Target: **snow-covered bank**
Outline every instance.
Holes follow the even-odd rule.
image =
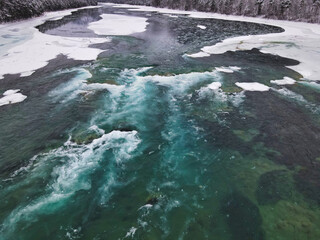
[[[235,17],[231,20],[251,21],[254,20],[254,22],[273,25],[284,28],[286,30],[281,33],[247,36],[231,38],[225,40],[212,46],[202,47],[201,52],[189,55],[191,57],[196,57],[207,56],[213,54],[221,54],[229,51],[250,50],[257,47],[262,52],[277,55],[288,58],[298,60],[300,64],[293,66],[287,66],[291,69],[298,72],[307,80],[320,80],[320,71],[319,67],[320,61],[320,25],[316,24],[301,23],[275,20],[255,19],[240,17]],[[231,19],[229,17],[225,19]]]
[[[21,74],[21,76],[26,76],[31,75],[34,71],[47,65],[49,61],[55,58],[60,54],[63,54],[74,60],[95,60],[102,50],[95,48],[89,48],[89,45],[96,43],[101,43],[109,41],[111,40],[108,38],[77,38],[54,36],[42,33],[34,27],[48,20],[56,20],[71,14],[75,9],[71,10],[67,10],[47,13],[43,16],[29,20],[19,22],[4,24],[0,25],[0,41],[2,44],[0,47],[0,79],[4,77],[5,74]],[[84,7],[88,9],[93,7]]]
[[[103,3],[105,4],[117,7],[128,8],[132,11],[155,11],[168,14],[186,14],[193,18],[211,18],[235,21],[241,21],[272,25],[283,28],[285,31],[281,33],[265,34],[261,35],[245,36],[230,38],[211,46],[202,47],[201,52],[191,54],[188,56],[195,57],[205,57],[214,54],[221,54],[227,51],[250,50],[257,47],[261,52],[273,54],[297,60],[301,63],[295,66],[287,66],[297,72],[298,72],[307,80],[320,80],[320,71],[319,67],[320,61],[320,25],[307,23],[267,19],[239,16],[226,15],[211,13],[176,10],[143,6],[134,6],[126,4],[117,4]]]

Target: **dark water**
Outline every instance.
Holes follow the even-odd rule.
[[[208,19],[194,19],[181,15],[177,18],[154,12],[132,12],[122,9],[104,7],[99,9],[81,10],[60,20],[47,22],[37,28],[42,32],[58,36],[99,37],[87,28],[88,23],[99,20],[102,13],[120,13],[147,17],[149,24],[145,32],[128,36],[113,36],[111,42],[93,45],[106,50],[93,62],[72,61],[61,55],[46,67],[23,79],[7,75],[0,86],[0,92],[10,89],[18,88],[29,97],[22,103],[0,107],[0,166],[1,188],[0,221],[1,239],[232,239],[236,240],[267,239],[320,239],[320,160],[319,90],[307,84],[300,83],[290,86],[274,86],[267,92],[242,92],[235,82],[259,82],[270,86],[270,80],[288,76],[298,80],[300,75],[284,66],[296,65],[298,61],[261,53],[257,50],[232,52],[203,58],[191,59],[184,54],[198,52],[201,47],[214,44],[229,37],[283,31],[278,28],[259,24]],[[231,73],[218,72],[215,67],[236,66],[242,69]],[[212,90],[206,86],[213,82],[222,82],[221,90]],[[206,31],[199,29],[198,24],[207,26]]]

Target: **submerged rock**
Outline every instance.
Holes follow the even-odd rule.
[[[152,198],[147,199],[146,204],[154,205],[158,203],[158,198],[154,197],[150,197]]]
[[[261,175],[258,183],[258,187],[256,192],[257,199],[260,205],[269,204],[274,204],[281,200],[289,199],[292,195],[293,187],[293,183],[292,178],[289,171],[283,170],[278,170],[272,171]]]
[[[120,122],[116,124],[112,127],[112,130],[119,131],[127,132],[137,130],[137,128],[131,124],[127,122]]]
[[[90,129],[87,130],[82,131],[75,133],[76,134],[72,137],[71,141],[72,141],[80,145],[81,144],[88,144],[92,142],[94,140],[102,136],[97,132]]]
[[[150,194],[147,198],[145,204],[148,204],[153,205],[157,204],[162,196],[160,193],[152,193],[154,194]]]
[[[308,199],[313,201],[317,204],[320,205],[320,171],[319,167],[320,167],[318,163],[314,168],[308,168],[302,169],[296,174],[294,176],[295,185],[300,192]]]
[[[262,218],[259,211],[258,207],[246,197],[242,195],[238,192],[233,192],[224,199],[222,203],[222,211],[227,217],[227,223],[229,226],[232,233],[233,239],[238,240],[264,240],[264,235],[263,231],[261,227],[262,223]]]

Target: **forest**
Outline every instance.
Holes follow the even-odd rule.
[[[106,2],[122,3],[144,5],[158,7],[162,7],[185,10],[193,10],[219,13],[223,14],[240,15],[255,17],[258,16],[268,18],[284,20],[305,21],[303,22],[320,23],[320,0],[106,0]]]

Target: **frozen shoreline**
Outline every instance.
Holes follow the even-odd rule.
[[[254,48],[258,48],[261,52],[273,54],[292,59],[298,60],[300,64],[288,67],[302,75],[305,80],[320,80],[320,70],[318,66],[320,62],[320,25],[307,23],[275,20],[238,16],[234,16],[211,13],[186,11],[122,4],[101,3],[97,6],[93,6],[47,13],[43,16],[18,22],[2,24],[0,26],[0,40],[3,45],[0,48],[0,80],[6,74],[21,74],[22,77],[30,75],[36,70],[46,66],[50,60],[54,59],[57,55],[62,54],[76,60],[95,60],[102,50],[94,48],[89,48],[90,44],[111,41],[107,38],[69,38],[49,35],[41,33],[34,27],[48,20],[58,20],[80,9],[95,8],[101,7],[105,5],[123,8],[127,8],[131,11],[154,11],[166,14],[185,14],[193,18],[212,18],[236,21],[241,21],[258,23],[271,25],[283,28],[285,31],[281,33],[277,33],[229,38],[212,46],[206,46],[202,48],[200,52],[189,54],[188,57],[204,57],[214,54],[221,54],[228,51],[247,50]],[[147,26],[142,24],[137,31],[139,32]],[[39,57],[33,58],[34,54]],[[130,33],[129,29],[126,34]]]
[[[187,55],[190,57],[205,57],[214,54],[221,54],[229,51],[246,50],[250,50],[257,47],[262,52],[281,56],[282,57],[294,59],[300,62],[300,64],[287,67],[301,74],[304,80],[320,80],[320,70],[318,66],[320,63],[320,25],[308,23],[287,21],[281,20],[265,19],[254,17],[250,17],[227,15],[212,13],[190,11],[186,11],[161,8],[123,4],[99,3],[102,5],[108,5],[118,7],[127,8],[131,11],[154,11],[167,14],[186,14],[193,18],[211,18],[234,21],[250,22],[271,25],[283,28],[285,31],[281,33],[274,33],[258,35],[250,35],[225,39],[225,40],[212,46],[206,46],[202,48],[200,52]]]
[[[0,80],[7,74],[18,74],[22,77],[31,75],[35,71],[47,65],[49,61],[55,58],[60,54],[63,54],[75,60],[95,60],[97,56],[104,51],[96,48],[89,48],[89,45],[96,43],[101,43],[109,41],[111,40],[107,38],[79,38],[55,36],[42,33],[35,27],[49,20],[58,20],[64,17],[72,14],[72,12],[83,9],[97,8],[101,6],[90,6],[75,9],[71,9],[55,12],[49,12],[44,14],[43,16],[23,21],[3,24],[0,25],[0,42],[3,44],[0,47]]]
[[[100,43],[110,42],[111,38],[102,35],[131,35],[131,34],[145,31],[148,24],[146,18],[112,14],[101,14],[101,20],[89,24],[88,28],[97,34],[97,37],[63,37],[50,35],[41,32],[35,27],[49,20],[58,20],[64,17],[72,14],[72,12],[82,9],[98,8],[103,6],[99,5],[66,10],[55,12],[49,12],[40,17],[35,18],[18,22],[3,24],[0,25],[0,41],[2,44],[0,47],[0,80],[7,74],[20,74],[20,78],[32,75],[35,71],[46,66],[49,61],[61,54],[75,60],[96,60],[99,54],[105,51],[98,48],[89,47],[90,45]]]

